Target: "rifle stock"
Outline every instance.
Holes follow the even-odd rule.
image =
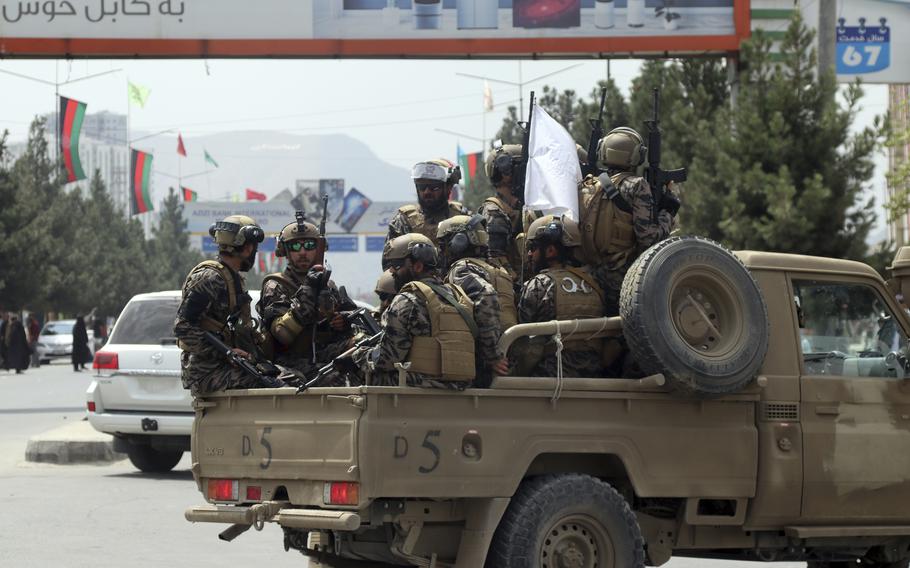
[[[359,349],[363,347],[370,347],[376,345],[381,338],[384,332],[380,331],[374,335],[363,338],[350,348],[319,369],[315,377],[298,387],[297,394],[303,393],[308,388],[315,386],[335,369],[336,361],[350,357]]]

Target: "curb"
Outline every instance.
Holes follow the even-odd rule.
[[[61,464],[82,464],[102,462],[107,463],[118,461],[127,458],[126,454],[115,452],[113,448],[113,436],[95,431],[88,422],[83,420],[40,434],[29,439],[27,446],[25,459],[30,462]]]

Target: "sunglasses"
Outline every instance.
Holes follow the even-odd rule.
[[[319,244],[315,240],[311,240],[295,241],[291,242],[286,245],[289,250],[295,252],[299,252],[301,249],[309,251],[315,250]]]
[[[417,191],[421,191],[438,192],[443,190],[444,186],[443,184],[417,184],[416,187]]]

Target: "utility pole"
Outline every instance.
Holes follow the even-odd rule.
[[[826,73],[836,73],[836,34],[837,0],[818,0],[818,67],[819,77]]]

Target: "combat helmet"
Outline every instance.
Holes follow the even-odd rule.
[[[485,162],[485,173],[493,184],[499,183],[502,179],[504,175],[511,175],[515,165],[521,159],[522,149],[522,145],[518,144],[506,144],[493,149],[487,156]]]
[[[288,252],[288,244],[295,241],[308,240],[316,240],[317,246],[325,246],[325,238],[320,234],[316,225],[304,220],[302,214],[297,220],[284,226],[281,231],[276,237],[275,257],[286,257]]]
[[[395,286],[394,278],[390,270],[386,270],[381,274],[376,283],[375,292],[380,299],[382,300],[390,296],[394,296],[397,292]]]
[[[527,245],[534,243],[544,246],[551,244],[560,244],[564,247],[569,248],[580,247],[582,243],[579,228],[576,222],[566,216],[545,215],[532,222],[527,231]]]
[[[420,179],[444,182],[446,185],[451,186],[459,182],[462,176],[461,171],[459,166],[448,160],[443,158],[437,158],[419,162],[413,166],[411,173],[411,179],[415,181]]]
[[[215,241],[221,251],[233,252],[249,243],[257,245],[263,241],[265,235],[263,229],[250,217],[243,215],[230,215],[223,220],[212,224],[209,229],[209,234]]]
[[[619,127],[612,130],[597,143],[597,165],[601,170],[610,167],[626,169],[634,168],[642,164],[645,160],[647,149],[641,136],[636,130],[628,127]]]
[[[438,266],[439,256],[435,245],[427,236],[417,233],[408,233],[387,241],[383,254],[383,267],[387,268],[402,263],[408,258],[421,262],[425,265],[434,268]]]
[[[464,215],[457,215],[441,221],[437,230],[437,241],[445,244],[447,253],[456,256],[462,255],[471,247],[478,249],[486,249],[489,245],[489,236],[485,224],[485,219],[480,215],[476,214],[472,216]]]

